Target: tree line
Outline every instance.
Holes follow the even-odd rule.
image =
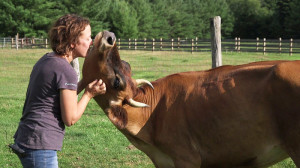
[[[106,30],[113,31],[118,38],[175,38],[179,37],[184,38],[210,38],[210,18],[217,16],[221,16],[222,20],[222,38],[229,38],[237,37],[246,38],[254,38],[258,37],[275,38],[300,38],[300,0],[1,0],[0,5],[0,36],[15,36],[17,32],[22,37],[47,37],[47,33],[52,23],[59,17],[68,13],[75,13],[90,19],[92,28],[92,35],[95,36],[99,31]]]

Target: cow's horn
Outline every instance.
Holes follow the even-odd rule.
[[[129,100],[128,98],[128,103],[130,106],[137,107],[149,107],[149,105],[139,102],[136,101],[131,98]]]
[[[153,85],[147,80],[143,79],[137,79],[136,81],[137,85],[146,84],[147,84],[153,89],[154,89]]]

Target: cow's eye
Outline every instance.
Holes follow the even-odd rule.
[[[115,89],[119,88],[120,84],[120,79],[117,77],[116,76],[113,86]]]

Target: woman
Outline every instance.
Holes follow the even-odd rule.
[[[58,167],[57,155],[56,151],[61,150],[64,136],[65,125],[70,127],[77,122],[81,117],[90,99],[97,95],[105,93],[106,89],[105,85],[100,79],[92,82],[86,87],[81,99],[77,103],[77,76],[75,71],[70,64],[72,60],[78,57],[86,57],[90,46],[92,44],[91,33],[91,29],[89,20],[73,14],[68,14],[58,19],[49,32],[49,38],[53,52],[45,54],[35,65],[31,73],[22,115],[18,128],[15,134],[15,144],[11,146],[18,155],[23,166],[33,168],[49,167],[53,168]]]

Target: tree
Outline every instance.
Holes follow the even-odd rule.
[[[141,38],[147,38],[151,37],[152,31],[153,14],[152,10],[151,5],[149,2],[149,0],[128,0],[129,3],[132,7],[137,12],[138,30],[138,37]]]
[[[267,38],[290,37],[298,37],[299,17],[299,0],[196,0],[92,0],[2,0],[0,3],[0,36],[15,36],[18,32],[20,36],[35,37],[47,36],[48,29],[57,18],[68,13],[74,13],[89,18],[91,22],[92,32],[92,36],[103,30],[113,31],[120,38],[171,38],[184,37],[192,38],[196,37],[201,38],[210,38],[210,19],[216,16],[221,16],[222,22],[222,37],[233,37],[238,36],[244,38],[267,37]]]
[[[291,12],[290,6],[291,0],[278,0],[276,4],[276,7],[273,19],[272,26],[274,34],[274,36],[280,37],[284,38],[289,37],[289,36],[286,31],[286,20],[290,15],[290,10]]]
[[[262,6],[261,0],[227,0],[228,3],[235,17],[235,21],[234,28],[232,35],[236,37],[236,36],[244,38],[254,38],[258,36],[262,36],[266,37],[271,36],[271,34],[267,34],[267,35],[268,36],[264,35],[270,31],[266,25],[267,21],[271,17],[273,13],[271,9],[267,6]]]
[[[122,38],[137,38],[138,36],[138,25],[137,14],[135,10],[130,6],[129,6],[128,2],[127,2],[123,0],[112,0],[111,2],[110,9],[110,13],[109,17],[110,23],[110,29],[115,33],[117,37]]]
[[[300,2],[299,0],[295,0],[289,4],[289,8],[290,10],[289,14],[286,18],[285,20],[286,30],[287,34],[289,38],[300,38],[300,33],[299,29],[300,25],[300,19],[299,21],[300,15]]]
[[[16,28],[18,24],[14,18],[15,7],[12,1],[10,0],[4,0],[0,1],[0,8],[1,6],[0,15],[0,35],[3,36],[13,36],[15,35],[17,31]]]
[[[169,35],[170,29],[171,29],[169,24],[167,18],[169,18],[169,15],[167,11],[168,4],[166,0],[151,0],[153,13],[154,15],[153,14],[152,32],[151,31],[152,35],[150,35],[154,38],[167,38],[171,37]]]
[[[222,22],[222,35],[227,37],[231,34],[233,27],[233,17],[226,1],[224,0],[213,0],[209,1],[203,0],[188,0],[188,9],[187,7],[188,12],[190,12],[193,22],[194,22],[193,35],[198,37],[201,38],[210,38],[210,19],[214,17],[215,16],[221,16]]]
[[[189,10],[188,4],[182,0],[168,0],[167,3],[168,4],[169,4],[167,9],[166,10],[167,14],[168,12],[168,18],[167,18],[169,26],[170,26],[169,37],[175,38],[179,37],[184,38],[193,38],[195,37],[192,30],[194,29],[194,23],[192,19],[192,16]]]
[[[53,20],[59,15],[61,15],[61,9],[56,9],[56,2],[52,2],[44,0],[4,0],[0,2],[1,9],[1,14],[0,19],[1,27],[0,34],[7,36],[15,36],[18,32],[21,37],[39,37],[43,36],[46,37],[49,26]]]
[[[90,19],[92,30],[92,35],[94,36],[99,32],[105,30],[109,30],[111,26],[110,23],[108,16],[108,15],[112,14],[110,12],[111,1],[103,0],[85,0],[81,6],[82,15]]]
[[[39,1],[34,1],[34,5],[33,3],[30,10],[31,12],[32,21],[31,25],[33,26],[33,32],[29,33],[27,33],[27,36],[29,36],[42,37],[40,36],[46,37],[49,30],[54,21],[59,17],[67,13],[68,13],[61,9],[65,9],[62,4],[61,5],[59,1],[37,0]]]

